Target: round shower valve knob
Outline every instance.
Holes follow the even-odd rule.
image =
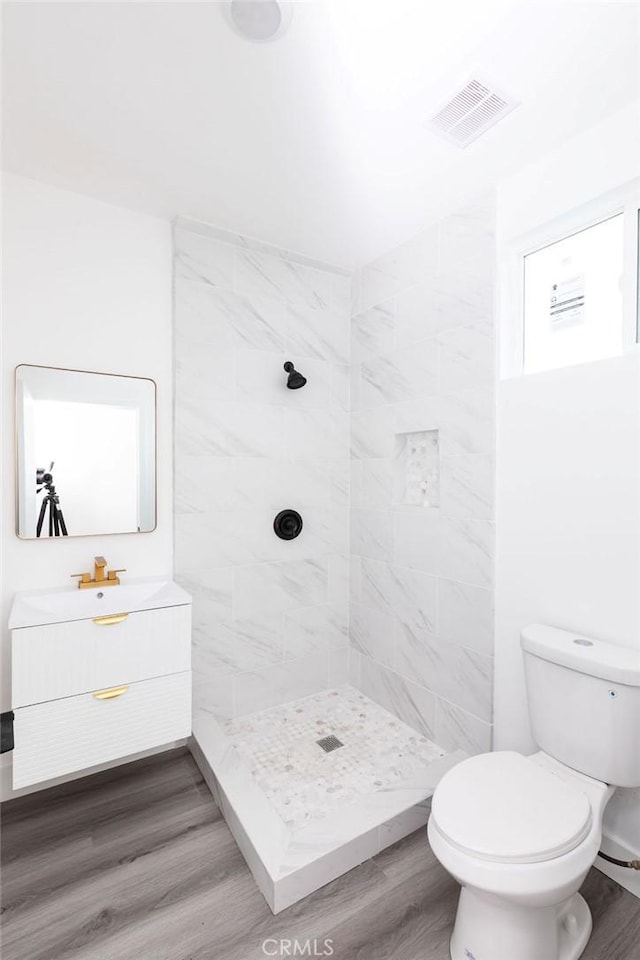
[[[298,512],[292,509],[286,509],[279,512],[275,518],[273,526],[276,534],[280,539],[287,540],[295,539],[301,532],[303,525],[302,517]]]

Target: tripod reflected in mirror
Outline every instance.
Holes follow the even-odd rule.
[[[48,510],[48,537],[69,536],[62,511],[60,507],[60,499],[53,482],[53,473],[54,461],[52,461],[48,471],[43,468],[36,468],[36,495],[43,491],[46,491],[44,496],[36,526],[36,537],[41,538],[43,524]]]

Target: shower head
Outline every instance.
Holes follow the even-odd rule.
[[[307,380],[300,372],[296,371],[292,362],[288,361],[284,363],[284,370],[288,373],[287,386],[290,389],[298,389],[304,386],[307,382]]]

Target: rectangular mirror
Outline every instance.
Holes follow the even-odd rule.
[[[16,367],[17,518],[17,536],[25,539],[152,531],[156,524],[156,384],[149,379],[25,365]]]

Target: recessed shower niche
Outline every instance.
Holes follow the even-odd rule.
[[[439,433],[437,429],[396,434],[396,440],[394,466],[394,504],[400,506],[439,507],[440,472],[439,467]]]

